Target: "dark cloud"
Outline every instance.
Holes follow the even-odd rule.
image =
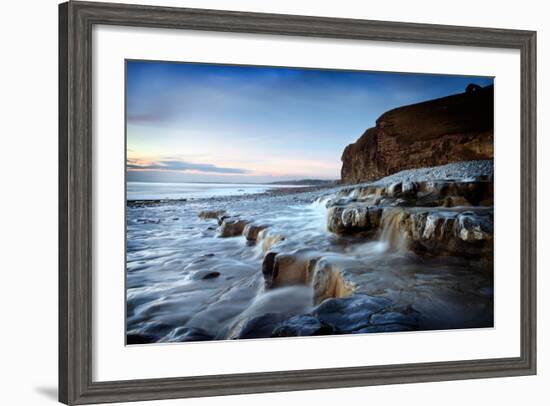
[[[127,169],[152,170],[181,171],[183,172],[191,170],[194,170],[202,172],[215,173],[238,174],[245,174],[250,172],[244,169],[236,168],[219,167],[213,164],[191,163],[179,160],[164,160],[146,165],[142,165],[129,160],[127,164]]]

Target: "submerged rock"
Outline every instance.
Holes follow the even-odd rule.
[[[216,271],[213,271],[204,270],[196,272],[193,276],[193,279],[197,280],[198,279],[206,280],[210,279],[214,279],[220,276],[220,272]]]

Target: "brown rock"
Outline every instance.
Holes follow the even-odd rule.
[[[223,238],[230,237],[238,236],[242,235],[245,227],[248,223],[248,221],[237,218],[225,218],[222,222],[219,228],[219,232],[218,236]]]
[[[354,289],[353,285],[343,277],[343,269],[336,264],[324,259],[320,259],[316,264],[312,278],[312,284],[314,291],[314,297],[315,303],[319,303],[328,298],[337,298],[349,296],[353,293]]]
[[[435,166],[460,161],[487,159],[493,159],[493,85],[479,89],[438,99],[394,109],[383,114],[376,122],[376,127],[370,128],[354,143],[347,146],[342,155],[341,179],[343,183],[358,183],[378,179],[393,173],[406,169]]]
[[[262,270],[267,288],[273,288],[292,285],[302,285],[306,284],[311,280],[311,276],[318,257],[306,253],[278,254],[271,252],[264,257],[264,261],[262,265]]]
[[[264,257],[262,268],[266,289],[272,289],[285,286],[298,285],[311,285],[313,289],[313,295],[315,303],[319,303],[325,299],[330,298],[336,298],[348,296],[352,294],[354,290],[354,285],[344,277],[345,270],[350,261],[349,259],[327,258],[319,257],[319,253],[311,252],[278,253],[272,252],[268,252]]]
[[[246,225],[243,231],[243,234],[247,241],[256,243],[255,242],[257,241],[259,233],[263,230],[267,228],[267,226],[265,225],[261,225],[253,224],[251,223]]]
[[[263,253],[265,253],[282,241],[284,241],[285,237],[279,234],[271,234],[267,228],[260,231],[259,232],[256,239],[256,243],[260,245]]]
[[[382,210],[378,207],[360,203],[356,204],[352,204],[343,206],[334,206],[329,208],[327,212],[327,229],[332,232],[339,234],[347,234],[352,233],[373,231],[379,226]]]

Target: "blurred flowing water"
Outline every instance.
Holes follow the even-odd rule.
[[[308,286],[297,286],[265,291],[262,271],[263,254],[261,247],[250,245],[244,237],[218,238],[216,220],[200,220],[197,213],[204,210],[221,210],[269,226],[268,232],[273,235],[284,235],[285,239],[281,244],[285,251],[315,252],[351,264],[346,270],[356,285],[356,292],[391,298],[396,304],[412,305],[423,314],[422,328],[458,328],[488,326],[492,325],[493,310],[492,275],[483,265],[452,257],[433,259],[421,258],[401,247],[393,223],[398,220],[389,217],[380,240],[337,236],[326,231],[326,210],[324,202],[331,190],[288,194],[256,194],[233,196],[221,193],[209,198],[191,198],[190,194],[184,196],[188,201],[166,201],[155,204],[127,205],[127,333],[147,336],[156,342],[179,341],[178,334],[184,329],[200,329],[210,338],[227,339],[238,325],[251,316],[269,313],[304,314],[313,307],[312,289]],[[131,196],[150,196],[142,191]],[[161,196],[173,196],[173,191]]]

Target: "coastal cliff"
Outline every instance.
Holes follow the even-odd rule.
[[[453,162],[489,159],[493,158],[493,102],[494,86],[481,87],[471,84],[462,93],[420,103],[397,108],[385,113],[377,119],[375,127],[367,129],[356,142],[347,146],[342,155],[341,182],[347,184],[371,181],[407,169],[437,166]]]

